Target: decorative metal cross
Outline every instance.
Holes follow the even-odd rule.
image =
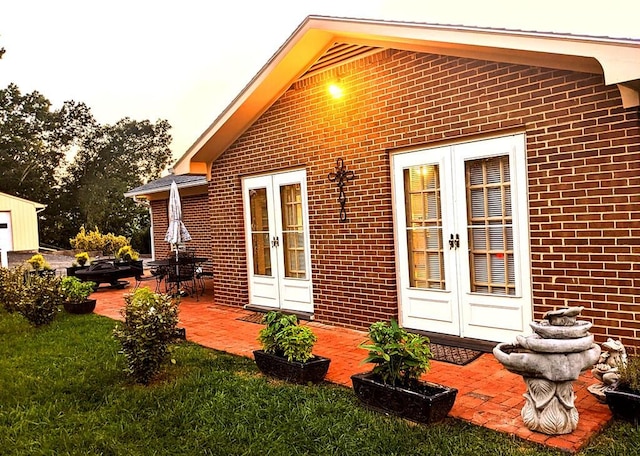
[[[337,158],[335,172],[329,173],[328,178],[331,182],[336,182],[339,189],[339,196],[338,200],[340,204],[340,210],[339,219],[341,223],[345,223],[347,220],[346,207],[346,197],[344,191],[344,186],[346,182],[355,178],[355,175],[353,171],[347,171],[342,158]]]

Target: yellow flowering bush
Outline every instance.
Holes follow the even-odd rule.
[[[125,237],[121,235],[115,235],[112,233],[102,234],[96,226],[93,231],[87,232],[83,225],[76,236],[70,239],[71,247],[77,250],[86,251],[100,251],[104,255],[115,255],[118,250],[123,247],[129,245],[129,240]]]

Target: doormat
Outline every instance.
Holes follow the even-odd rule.
[[[478,358],[483,352],[475,350],[459,347],[444,345],[435,343],[431,343],[430,346],[432,357],[432,359],[439,361],[446,362],[462,366],[467,364]],[[238,318],[235,320],[253,323],[262,324],[262,320],[265,314],[261,312],[254,312]]]
[[[483,352],[465,348],[431,343],[430,346],[432,357],[432,359],[439,361],[446,362],[462,366],[471,362],[481,356]]]
[[[265,314],[260,312],[252,312],[252,313],[236,319],[235,320],[248,322],[261,324],[263,318]]]

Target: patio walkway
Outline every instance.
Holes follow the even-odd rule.
[[[484,355],[464,367],[437,361],[431,361],[431,369],[426,378],[430,381],[458,388],[458,394],[450,416],[468,421],[474,424],[514,435],[524,439],[567,451],[576,452],[612,418],[607,405],[598,403],[585,387],[596,382],[589,373],[583,374],[574,384],[576,396],[575,403],[580,415],[578,427],[573,433],[561,436],[551,436],[531,431],[524,427],[520,414],[524,401],[525,385],[521,377],[505,370],[490,353]],[[179,308],[180,326],[185,327],[188,340],[213,349],[251,358],[253,350],[261,348],[256,338],[263,325],[237,320],[253,312],[238,308],[213,304],[211,293],[200,298],[199,302],[192,298],[183,298]],[[350,376],[355,373],[367,371],[370,367],[361,363],[367,353],[356,346],[367,338],[365,332],[330,326],[313,321],[303,323],[312,327],[319,339],[313,352],[332,359],[326,380],[352,388]],[[114,290],[102,289],[92,295],[97,301],[96,313],[121,320],[120,310],[125,303],[121,295],[132,290]]]

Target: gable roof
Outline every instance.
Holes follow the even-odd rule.
[[[372,49],[395,49],[438,54],[585,72],[595,74],[603,74],[606,84],[617,84],[625,107],[640,106],[640,40],[596,37],[444,25],[308,16],[251,81],[174,165],[176,173],[200,172],[210,169],[208,165],[219,156],[298,79],[313,69],[315,64],[338,43]]]
[[[170,191],[171,182],[175,181],[179,189],[202,186],[207,186],[207,179],[205,175],[187,174],[178,175],[174,174],[170,174],[137,187],[130,190],[123,195],[126,197],[134,197]]]
[[[6,193],[0,192],[0,197],[5,197],[10,199],[15,200],[20,203],[25,203],[23,204],[31,205],[36,209],[43,209],[47,207],[45,204],[43,204],[22,198],[12,195]]]

